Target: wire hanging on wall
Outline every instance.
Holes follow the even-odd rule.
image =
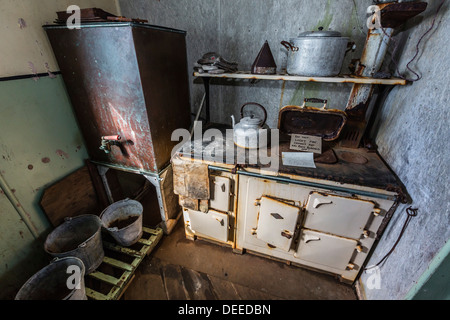
[[[407,217],[400,233],[398,238],[391,249],[389,251],[376,265],[364,268],[364,271],[375,268],[382,264],[392,253],[393,252],[400,241],[403,235],[406,230],[408,225],[413,217],[417,216],[418,212],[418,209],[414,209],[410,207],[406,209]]]
[[[442,7],[446,0],[442,0],[437,9],[431,25],[428,29],[419,39],[416,45],[416,52],[412,59],[406,64],[406,68],[416,76],[416,79],[409,79],[400,73],[399,68],[399,64],[396,60],[392,54],[392,61],[395,65],[398,76],[400,78],[407,81],[414,82],[418,81],[418,80],[422,79],[422,76],[418,74],[418,73],[411,69],[410,64],[418,57],[420,49],[420,45],[422,41],[428,33],[430,33],[434,28],[436,20],[440,11]],[[390,37],[390,40],[394,42],[395,43],[394,52],[397,50],[398,45],[398,41],[393,38],[387,34],[384,28],[380,28],[386,36]]]

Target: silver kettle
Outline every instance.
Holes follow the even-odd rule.
[[[266,147],[269,138],[268,133],[269,128],[266,124],[267,116],[267,111],[261,104],[250,102],[243,105],[241,109],[241,120],[237,124],[233,115],[231,116],[232,120],[233,128],[233,135],[234,143],[239,147],[247,149],[256,149]],[[264,113],[264,119],[259,118],[252,114],[250,116],[244,117],[244,108],[249,105],[255,105],[262,109]]]

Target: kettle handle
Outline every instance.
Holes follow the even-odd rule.
[[[263,126],[264,126],[267,120],[267,112],[266,110],[261,104],[253,102],[249,102],[245,104],[241,107],[241,118],[245,117],[244,116],[243,111],[244,113],[244,108],[249,105],[255,105],[259,107],[263,110],[264,114],[264,119],[262,124],[260,125]]]

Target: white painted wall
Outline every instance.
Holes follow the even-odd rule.
[[[47,72],[46,63],[51,71],[57,71],[58,67],[51,48],[50,44],[44,31],[42,25],[53,22],[57,17],[56,11],[66,11],[67,7],[72,4],[77,5],[81,8],[86,8],[97,7],[113,14],[119,15],[119,8],[116,0],[15,0],[0,0],[0,58],[0,77],[3,77],[35,73],[31,70],[30,63],[34,66],[36,73],[43,73]],[[19,19],[23,19],[26,26],[20,27]]]

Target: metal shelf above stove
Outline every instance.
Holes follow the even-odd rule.
[[[336,83],[366,84],[383,85],[406,85],[407,81],[399,78],[391,78],[387,79],[377,78],[373,78],[349,75],[344,75],[333,77],[318,77],[296,76],[292,76],[287,74],[263,75],[253,74],[248,71],[240,71],[233,73],[229,73],[215,74],[194,72],[194,77],[209,78],[243,79],[258,80],[286,81],[307,82]]]

